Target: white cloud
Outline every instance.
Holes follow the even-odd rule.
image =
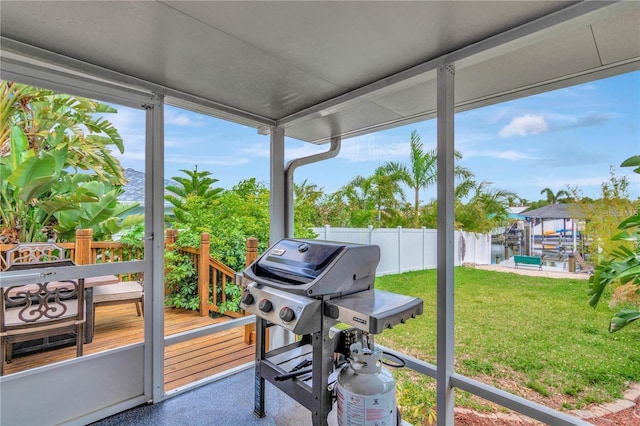
[[[529,160],[534,160],[542,158],[540,157],[523,151],[513,150],[468,150],[464,152],[463,158],[468,159],[482,157],[494,158],[512,161]]]
[[[168,148],[178,148],[185,147],[185,140],[183,139],[178,140],[178,139],[165,138],[164,144],[165,150]]]
[[[270,148],[269,143],[251,143],[241,147],[238,151],[238,155],[249,157],[270,158]]]
[[[145,155],[144,151],[126,150],[122,155],[116,150],[112,150],[112,154],[116,157],[123,161],[145,161]]]
[[[544,133],[548,131],[548,125],[544,117],[538,115],[526,114],[526,115],[512,119],[509,124],[500,130],[499,136],[504,138],[512,136],[524,136],[532,134]]]
[[[509,160],[514,161],[529,159],[537,159],[540,157],[533,156],[521,151],[513,150],[506,150],[502,151],[494,152],[490,156],[497,158]]]
[[[196,113],[179,113],[171,109],[165,109],[165,125],[173,125],[187,127],[198,127],[206,125],[205,117]]]
[[[249,162],[247,158],[240,156],[210,156],[202,155],[170,154],[165,159],[165,163],[173,163],[195,165],[213,165],[236,166],[245,164]]]

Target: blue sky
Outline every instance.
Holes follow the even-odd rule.
[[[530,200],[539,200],[541,189],[548,187],[555,191],[577,186],[584,196],[599,197],[601,183],[609,179],[611,165],[617,176],[628,176],[631,182],[630,191],[633,197],[640,197],[640,176],[618,166],[627,157],[640,154],[640,71],[622,75],[457,114],[455,131],[456,149],[462,153],[460,164],[474,172],[476,181],[492,181],[492,188],[510,190]],[[173,107],[165,107],[165,177],[183,176],[179,169],[192,170],[197,163],[199,170],[210,170],[219,187],[230,188],[241,180],[254,177],[268,185],[269,179],[269,137],[261,135],[254,129]],[[334,192],[358,175],[370,176],[375,168],[389,161],[408,163],[410,133],[417,129],[426,150],[436,146],[436,121],[430,120],[343,141],[341,152],[336,158],[299,168],[294,176],[297,183],[306,180],[323,188],[326,193]],[[117,106],[119,113],[107,117],[119,130],[125,141],[125,152],[120,158],[123,166],[144,171],[144,113]],[[317,146],[286,138],[286,161],[328,149],[328,145]],[[422,191],[421,200],[426,202],[437,197],[434,187]],[[407,189],[407,198],[412,199],[412,193]]]

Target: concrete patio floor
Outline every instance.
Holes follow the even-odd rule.
[[[160,426],[188,426],[205,424],[215,426],[253,426],[303,426],[312,424],[311,412],[267,382],[265,398],[266,404],[266,418],[259,419],[253,414],[254,402],[254,369],[250,368],[215,382],[176,396],[156,404],[139,406],[92,424],[98,426],[114,426],[118,425],[137,426],[149,425]]]
[[[543,263],[542,270],[539,270],[537,266],[531,266],[523,265],[516,268],[513,258],[509,258],[497,264],[483,265],[473,265],[474,268],[503,272],[509,272],[522,275],[537,276],[555,278],[563,278],[580,279],[589,280],[590,274],[583,272],[577,272],[573,273],[568,271],[566,263],[558,262],[556,266],[550,266]]]

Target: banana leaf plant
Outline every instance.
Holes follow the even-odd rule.
[[[9,134],[15,126],[20,127],[27,139],[28,147],[38,154],[42,151],[51,151],[62,150],[66,152],[65,164],[75,170],[88,171],[98,176],[101,180],[122,186],[125,182],[124,173],[118,159],[113,155],[112,148],[117,149],[120,153],[124,153],[124,143],[115,126],[104,117],[105,114],[117,113],[116,109],[109,105],[81,97],[57,93],[52,91],[0,79],[0,156],[5,156],[8,149]]]
[[[606,288],[610,285],[616,283],[623,285],[631,285],[636,287],[635,293],[640,293],[640,205],[637,212],[619,224],[620,232],[611,238],[615,241],[631,241],[633,249],[621,245],[612,252],[612,258],[603,261],[598,264],[589,280],[589,288],[588,293],[591,297],[589,304],[595,308],[600,300]],[[614,332],[620,330],[629,324],[640,319],[640,311],[637,305],[619,310],[610,321],[609,331]],[[636,155],[624,161],[620,166],[625,167],[635,167],[634,172],[640,174],[640,155]]]
[[[70,240],[74,238],[76,229],[94,229],[94,239],[110,239],[114,234],[138,224],[142,223],[145,218],[141,214],[124,216],[130,211],[136,208],[139,204],[124,205],[118,202],[117,197],[123,191],[121,187],[114,187],[108,183],[93,181],[80,182],[76,187],[79,194],[87,194],[89,198],[78,199],[77,207],[73,209],[56,209],[54,216],[58,222],[55,229],[61,239]],[[83,175],[75,175],[82,177]]]
[[[96,238],[107,238],[126,228],[143,221],[142,215],[132,215],[120,220],[121,216],[138,205],[124,206],[118,203],[117,198],[122,189],[107,182],[99,182],[94,174],[70,174],[66,167],[67,150],[63,149],[37,152],[30,147],[26,136],[20,127],[14,125],[10,135],[10,148],[8,154],[0,158],[0,229],[7,242],[24,242],[44,240],[48,239],[50,230],[55,231],[60,239],[68,241],[74,239],[76,229],[93,228]]]

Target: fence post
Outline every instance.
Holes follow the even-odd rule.
[[[368,244],[373,244],[373,229],[374,229],[372,225],[368,225]]]
[[[202,233],[199,254],[197,270],[198,268],[198,292],[200,299],[200,316],[204,317],[209,315],[209,268],[210,244],[209,233]],[[224,286],[223,288],[223,298],[224,296]],[[213,292],[217,291],[214,287]]]
[[[178,235],[178,229],[167,229],[165,235],[165,251],[169,250],[173,250],[174,244],[176,243]],[[165,284],[164,292],[165,296],[169,295],[170,291],[169,287]],[[165,268],[165,277],[169,271]]]
[[[175,244],[178,234],[178,230],[176,229],[168,229],[166,230],[165,241],[165,247],[169,245]]]
[[[398,233],[398,273],[402,273],[402,266],[401,262],[402,256],[402,228],[403,227],[399,226],[397,227]]]
[[[246,258],[245,267],[247,267],[257,259],[258,255],[258,239],[254,237],[250,237],[246,239]]]
[[[330,224],[329,226],[328,224],[324,226],[325,236],[324,235],[324,240],[327,241],[329,240],[329,236]]]
[[[422,232],[422,270],[425,270],[426,250],[426,229],[423,225],[421,228]]]
[[[76,229],[75,253],[74,260],[76,264],[81,265],[85,265],[93,263],[91,255],[92,229]]]
[[[250,237],[246,239],[246,256],[245,267],[247,267],[257,259],[258,255],[258,239],[254,237]],[[253,324],[248,324],[244,326],[244,339],[246,344],[252,344],[255,340],[255,323]]]

